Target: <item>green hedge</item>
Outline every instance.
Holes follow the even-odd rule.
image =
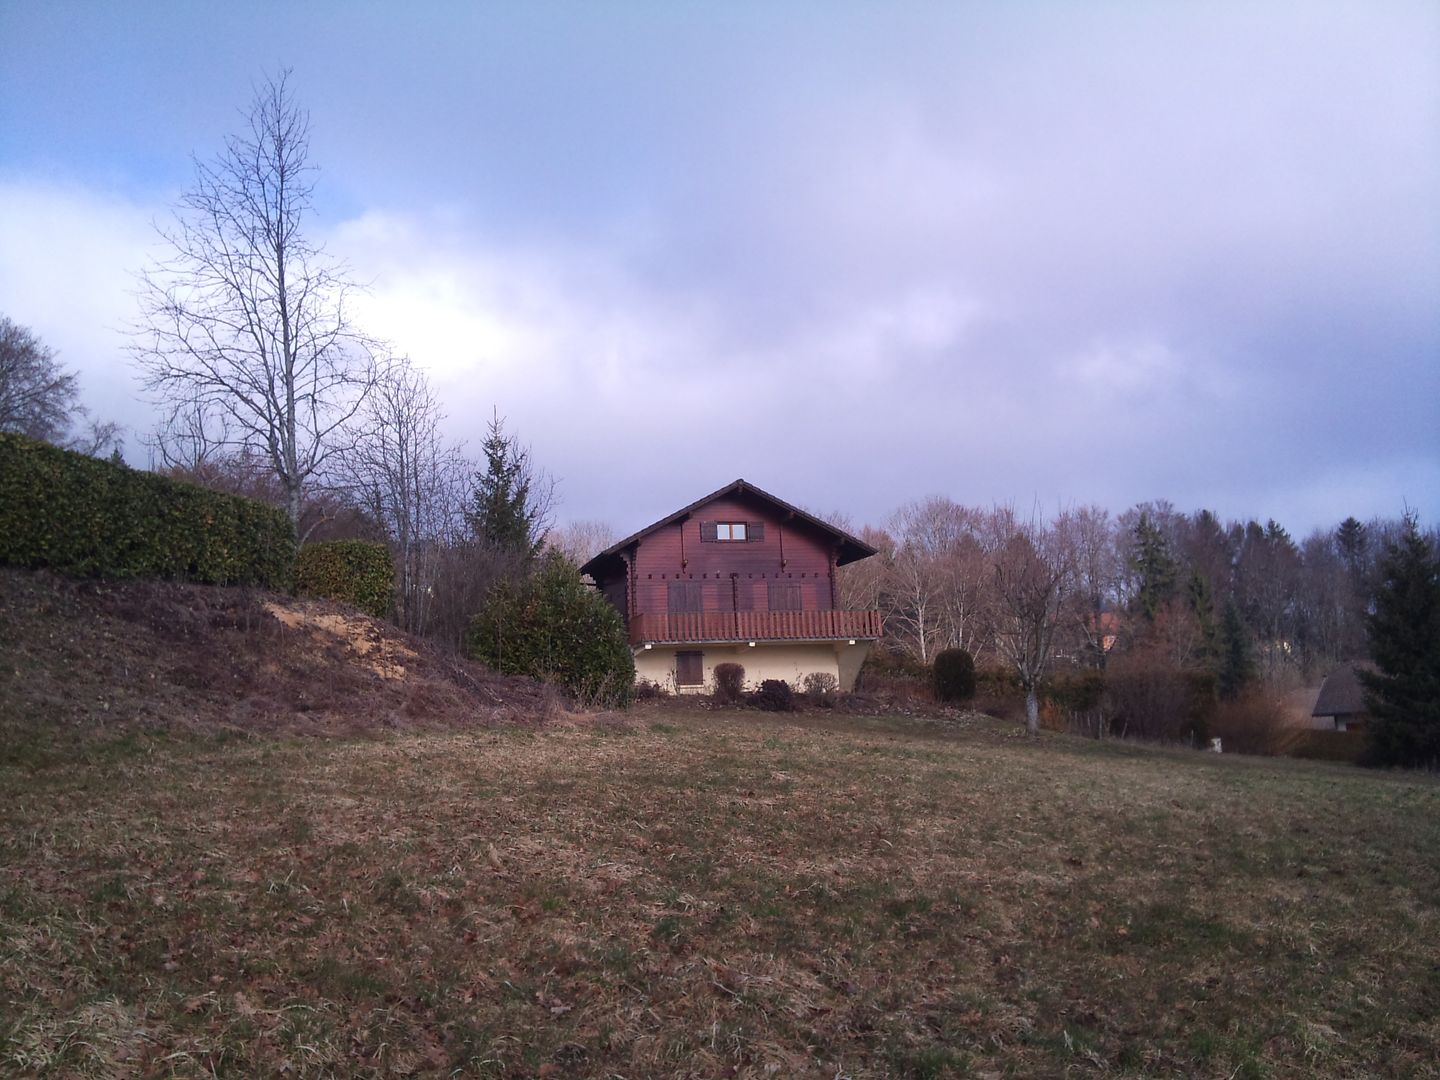
[[[1301,737],[1295,741],[1288,751],[1289,756],[1305,759],[1357,763],[1363,762],[1370,748],[1370,734],[1362,730],[1344,730],[1311,729],[1304,731]]]
[[[341,601],[377,618],[387,618],[393,613],[395,571],[392,557],[387,545],[363,540],[338,540],[306,544],[300,551],[295,562],[295,589],[298,594]]]
[[[283,511],[252,500],[224,494],[58,448],[17,435],[0,433],[0,563],[32,568],[46,567],[69,574],[117,578],[171,578],[214,584],[241,584],[288,588],[294,555],[294,529]]]

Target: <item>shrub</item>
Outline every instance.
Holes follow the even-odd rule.
[[[321,597],[346,603],[376,618],[389,618],[393,612],[395,572],[391,553],[386,545],[365,540],[338,540],[306,544],[298,553],[295,564],[295,588],[298,595]]]
[[[517,581],[503,581],[495,587],[471,622],[466,636],[466,653],[502,673],[528,675],[555,683],[583,704],[612,706],[627,704],[633,696],[635,676],[634,663],[620,614],[603,596],[583,582],[576,567],[558,553],[547,554],[533,574]]]
[[[1212,673],[1197,670],[1177,668],[1153,656],[1141,653],[1117,659],[1107,668],[1105,699],[1111,730],[1122,737],[1203,745],[1208,738],[1208,725],[1216,705],[1216,681]]]
[[[734,662],[724,662],[716,665],[713,670],[715,682],[714,698],[720,703],[729,705],[738,704],[743,694],[745,671],[744,666]]]
[[[1207,737],[1221,737],[1223,751],[1262,755],[1276,755],[1285,753],[1304,739],[1305,730],[1289,724],[1281,701],[1259,690],[1251,690],[1234,699],[1220,703],[1208,725]]]
[[[1315,729],[1300,731],[1295,743],[1287,749],[1288,755],[1299,758],[1360,764],[1368,759],[1370,751],[1370,734],[1362,730],[1333,730]]]
[[[636,682],[633,691],[633,700],[646,702],[668,700],[672,695],[664,686],[657,682],[647,679],[641,679]]]
[[[1053,716],[1059,729],[1099,738],[1105,734],[1108,726],[1104,707],[1106,686],[1105,673],[1094,670],[1081,670],[1062,673],[1047,681],[1042,688],[1043,699],[1042,714]]]
[[[867,656],[857,676],[855,687],[857,693],[889,699],[894,702],[927,702],[933,699],[933,678],[929,667],[906,655],[878,647]]]
[[[751,704],[764,711],[779,712],[795,711],[794,690],[788,682],[778,679],[767,679],[762,681],[758,689],[751,696]]]
[[[933,662],[933,677],[936,700],[943,703],[958,703],[968,701],[976,695],[976,671],[972,655],[964,648],[950,648],[937,653]]]
[[[293,527],[282,510],[249,499],[227,495],[10,434],[0,433],[0,563],[32,568],[46,567],[72,575],[117,578],[168,578],[211,584],[236,584],[288,588],[295,551]]]
[[[824,708],[833,707],[839,690],[839,682],[838,677],[828,672],[812,672],[805,676],[802,683],[804,694],[809,703]]]

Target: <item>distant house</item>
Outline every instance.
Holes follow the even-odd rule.
[[[1359,677],[1361,671],[1376,671],[1375,666],[1368,661],[1340,664],[1324,681],[1312,712],[1312,718],[1316,727],[1337,730],[1364,730],[1368,727],[1370,719],[1365,699],[1365,689]]]
[[[774,677],[795,684],[816,671],[835,675],[842,690],[852,689],[861,664],[882,629],[879,612],[839,610],[836,569],[876,553],[871,546],[740,479],[623,539],[588,561],[582,569],[625,618],[638,678],[681,692],[699,692],[712,683],[714,665],[728,661],[742,664],[750,687]]]

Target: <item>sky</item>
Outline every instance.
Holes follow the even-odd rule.
[[[494,410],[559,482],[561,520],[601,519],[625,534],[738,477],[815,510],[878,524],[904,501],[940,494],[970,505],[1127,507],[1154,498],[1236,519],[1275,517],[1298,537],[1351,515],[1440,517],[1440,6],[1432,2],[918,3],[118,3],[0,0],[0,313],[36,332],[80,378],[86,406],[130,429],[127,456],[145,465],[140,438],[155,422],[125,350],[138,271],[157,253],[155,227],[243,120],[257,82],[285,67],[312,124],[311,161],[320,168],[309,233],[366,285],[357,319],[426,372],[448,408],[447,430],[475,450]]]

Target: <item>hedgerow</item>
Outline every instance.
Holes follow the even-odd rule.
[[[170,578],[210,584],[239,584],[288,588],[295,551],[293,526],[282,510],[248,499],[219,493],[12,434],[0,433],[0,563],[30,568],[44,567],[72,575],[117,578]]]
[[[624,705],[632,699],[635,677],[634,663],[620,613],[596,591],[584,583],[574,565],[556,553],[546,557],[534,573],[519,581],[507,581],[496,587],[472,621],[466,639],[466,653],[502,673],[528,675],[554,683],[585,704]]]
[[[394,609],[395,568],[389,548],[381,543],[353,539],[308,543],[297,554],[295,565],[295,589],[298,595],[321,597],[343,602],[377,618],[389,618]]]

